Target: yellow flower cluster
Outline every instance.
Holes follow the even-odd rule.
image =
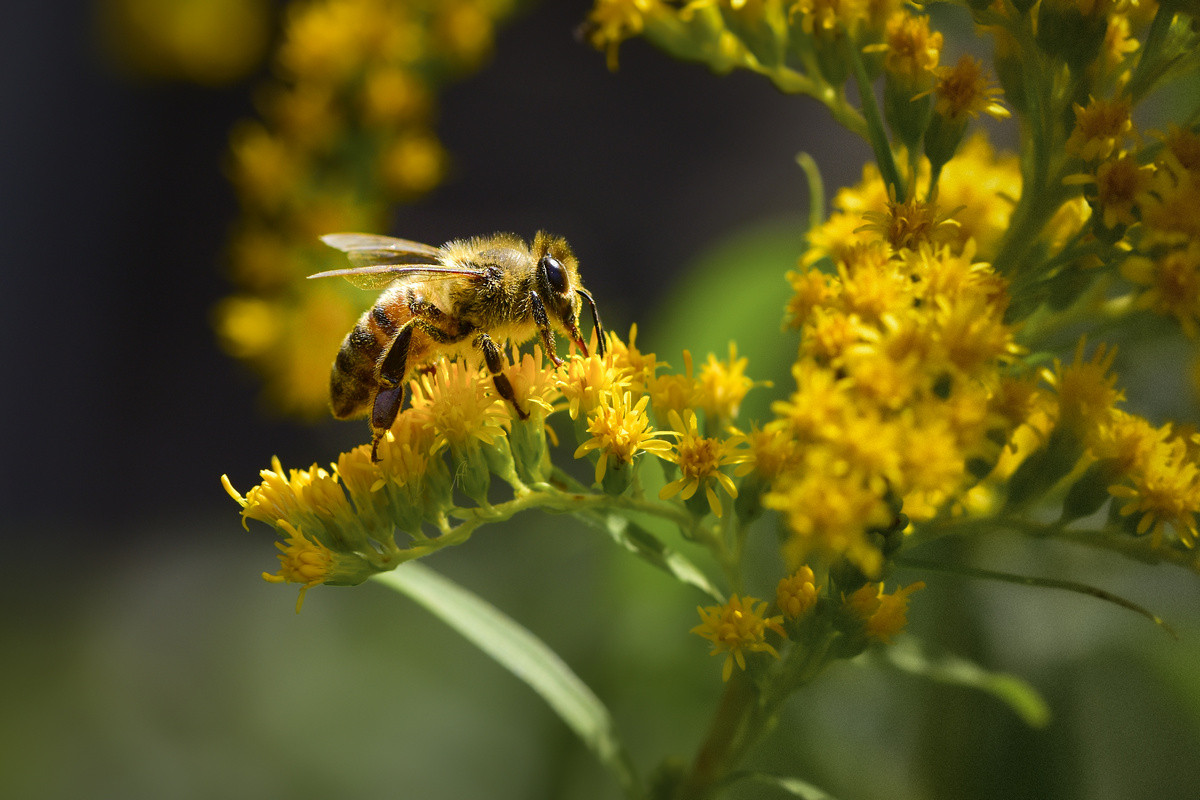
[[[320,0],[287,6],[276,58],[279,77],[261,89],[260,118],[243,122],[232,133],[228,169],[242,208],[229,248],[230,273],[238,291],[215,309],[219,339],[229,353],[254,365],[265,379],[268,398],[274,407],[312,417],[327,409],[327,368],[340,340],[361,309],[362,299],[337,281],[302,281],[302,277],[329,267],[329,254],[316,237],[333,230],[379,230],[385,226],[391,204],[414,199],[439,184],[448,160],[433,130],[437,82],[476,67],[490,52],[494,25],[513,11],[513,0],[417,0]]]
[[[627,344],[611,336],[607,355],[572,356],[554,369],[539,347],[523,355],[516,353],[504,372],[528,418],[520,420],[509,403],[500,398],[487,371],[444,359],[412,383],[412,401],[378,446],[378,462],[372,461],[368,444],[341,455],[331,469],[284,470],[277,461],[261,474],[263,481],[242,496],[225,480],[226,489],[243,508],[243,517],[271,524],[285,541],[289,560],[273,579],[304,583],[351,583],[468,538],[475,526],[537,505],[566,508],[623,494],[631,486],[640,454],[654,454],[677,475],[661,489],[659,514],[678,520],[726,512],[716,489],[736,498],[737,489],[725,469],[748,458],[743,437],[726,426],[752,383],[745,375],[746,361],[731,348],[729,361],[710,356],[700,377],[658,375],[658,359],[635,348],[636,327]],[[549,451],[558,438],[546,418],[562,410],[575,420],[576,458],[593,457],[595,482],[605,493],[591,496],[550,462]],[[671,378],[686,385],[679,397],[701,409],[715,409],[702,434],[696,409],[665,410],[672,428],[656,429],[648,412],[655,385]],[[509,486],[513,499],[498,507],[488,500],[493,475]],[[292,554],[324,547],[333,557],[303,560],[304,570],[292,569]],[[456,505],[455,488],[477,503],[473,514]],[[687,503],[697,495],[705,505],[680,512],[675,496]],[[394,536],[398,530],[411,540],[400,546]],[[318,574],[322,565],[332,571],[323,581]]]
[[[242,78],[260,63],[270,32],[270,4],[265,0],[109,0],[94,4],[102,35],[112,55],[124,66],[142,75],[160,78],[188,80],[205,85],[223,84]]]
[[[976,241],[997,242],[1012,205],[1003,198],[1019,193],[1019,179],[1012,158],[996,158],[983,140],[976,139],[945,168],[940,198],[957,210],[946,216],[930,204],[889,202],[877,171],[867,169],[864,183],[840,193],[830,221],[810,234],[811,248],[798,270],[788,274],[795,293],[788,305],[790,324],[802,332],[801,344],[793,370],[797,388],[788,399],[774,404],[775,419],[765,428],[791,456],[772,461],[764,505],[784,512],[791,533],[784,550],[794,568],[816,554],[827,560],[847,556],[868,574],[878,574],[883,560],[874,532],[891,524],[897,499],[912,520],[926,520],[949,508],[978,479],[976,463],[994,461],[1009,426],[995,405],[1007,370],[1019,352],[1011,326],[1006,323],[1007,283],[976,255]]]
[[[727,653],[722,672],[723,680],[729,680],[735,663],[741,670],[746,668],[745,653],[750,652],[764,652],[778,658],[778,651],[765,639],[768,629],[782,637],[787,637],[782,625],[782,616],[764,616],[768,604],[750,596],[739,598],[735,593],[725,605],[701,607],[697,609],[703,621],[691,631],[710,641],[713,645],[711,655]]]

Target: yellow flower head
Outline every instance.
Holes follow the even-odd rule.
[[[977,117],[981,112],[998,119],[1006,118],[1011,115],[998,99],[1002,92],[1000,88],[992,85],[983,68],[982,62],[968,55],[963,55],[954,67],[939,67],[937,82],[934,91],[936,112],[949,120],[958,121]]]
[[[799,457],[799,445],[787,432],[785,425],[776,422],[764,429],[756,426],[747,433],[742,433],[734,429],[737,439],[746,445],[746,459],[734,469],[734,475],[740,477],[753,473],[768,481],[772,480],[786,469],[795,464]]]
[[[720,360],[713,354],[709,354],[706,363],[702,365],[696,382],[699,396],[698,404],[704,410],[706,423],[712,428],[736,419],[741,402],[749,391],[756,382],[745,375],[748,358],[738,358],[736,343],[730,342],[728,360]]]
[[[690,351],[683,350],[684,370],[683,374],[669,373],[657,376],[649,382],[648,388],[653,409],[657,419],[661,421],[671,413],[683,414],[686,409],[696,407],[699,403],[700,388],[693,375],[693,360]]]
[[[664,486],[660,493],[660,499],[669,499],[679,493],[684,500],[690,499],[702,486],[712,513],[719,518],[723,515],[722,505],[713,487],[714,483],[719,484],[731,498],[737,498],[737,490],[731,478],[720,470],[722,466],[743,462],[749,456],[743,451],[736,450],[736,441],[701,436],[698,431],[696,413],[688,408],[682,417],[673,410],[667,415],[674,430],[663,433],[675,436],[678,440],[671,451],[662,453],[660,457],[677,464],[682,476]]]
[[[907,249],[914,250],[923,244],[937,246],[955,238],[958,223],[940,212],[937,203],[914,198],[904,201],[888,200],[883,211],[867,211],[862,214],[865,223],[858,230],[878,237],[896,251]]]
[[[801,28],[807,34],[821,40],[833,40],[855,33],[860,25],[868,19],[868,4],[863,0],[795,0],[789,10],[789,18],[799,17],[801,21]]]
[[[1200,240],[1191,240],[1184,247],[1171,249],[1153,258],[1132,255],[1121,264],[1121,273],[1126,279],[1145,288],[1137,298],[1136,305],[1166,316],[1174,316],[1188,337],[1195,338],[1200,330]]]
[[[765,617],[767,603],[750,596],[739,598],[735,593],[726,604],[718,606],[698,607],[702,622],[690,631],[712,642],[711,655],[727,654],[722,673],[725,682],[731,677],[734,664],[744,671],[746,667],[745,652],[766,652],[777,658],[778,654],[774,647],[766,641],[766,631],[770,629],[782,637],[787,637],[782,625],[782,616]]]
[[[916,16],[902,11],[891,15],[886,24],[884,43],[871,49],[881,49],[885,51],[884,70],[912,91],[924,91],[932,82],[939,63],[943,40],[942,33],[929,31],[929,16]]]
[[[618,63],[618,50],[621,42],[640,34],[644,27],[644,20],[647,15],[663,14],[667,11],[658,0],[597,0],[588,16],[586,29],[589,42],[595,48],[605,50],[609,70],[616,70]]]
[[[1178,436],[1166,438],[1166,431],[1161,431],[1159,437],[1145,442],[1137,460],[1124,478],[1129,483],[1111,486],[1108,493],[1125,501],[1119,510],[1123,516],[1140,514],[1136,530],[1138,534],[1150,533],[1153,544],[1157,546],[1162,541],[1166,528],[1170,526],[1186,546],[1193,547],[1197,539],[1197,525],[1196,516],[1200,511],[1200,470],[1184,439]]]
[[[1133,225],[1137,220],[1134,210],[1140,196],[1149,189],[1153,181],[1154,169],[1152,165],[1141,166],[1131,154],[1124,153],[1116,158],[1105,161],[1098,168],[1096,174],[1096,200],[1103,212],[1103,223],[1109,230],[1119,225]]]
[[[600,450],[595,471],[596,484],[602,481],[610,458],[619,467],[630,465],[638,452],[651,452],[662,455],[671,449],[670,443],[657,438],[661,434],[652,430],[646,408],[650,398],[644,395],[631,407],[631,394],[627,391],[620,396],[603,395],[601,401],[588,415],[587,431],[593,435],[576,449],[574,456],[578,458],[593,450]]]
[[[504,370],[514,393],[518,405],[527,413],[531,415],[539,414],[544,416],[552,412],[554,402],[562,395],[556,371],[547,368],[541,346],[534,346],[534,353],[513,353],[517,363],[507,365]],[[512,416],[516,413],[511,403],[505,403]]]
[[[882,566],[882,555],[867,537],[867,530],[888,525],[894,516],[874,481],[856,472],[846,472],[836,451],[828,447],[810,447],[805,455],[805,465],[780,475],[762,500],[763,506],[782,512],[787,523],[788,535],[782,546],[785,563],[796,569],[816,556],[830,562],[844,556],[867,574],[876,574]]]
[[[420,390],[413,392],[412,407],[407,412],[435,434],[430,451],[436,453],[448,444],[456,454],[481,444],[490,445],[497,439],[504,436],[503,424],[510,419],[503,400],[491,391],[492,378],[479,369],[471,369],[461,362],[442,359],[437,363],[434,373],[424,375],[413,385]]]
[[[582,415],[587,416],[600,402],[602,397],[618,395],[629,389],[632,383],[631,369],[617,361],[614,352],[610,351],[603,357],[593,353],[587,357],[576,355],[566,360],[564,367],[557,372],[559,389],[568,401],[570,418],[577,419]]]
[[[1074,105],[1076,124],[1065,146],[1068,153],[1077,156],[1086,162],[1106,159],[1121,148],[1134,130],[1131,115],[1131,102],[1127,96],[1109,100],[1098,100],[1093,97],[1086,108],[1078,104]]]
[[[649,387],[654,381],[658,369],[667,365],[657,360],[655,354],[642,352],[636,347],[637,326],[634,322],[631,326],[628,342],[623,342],[614,334],[609,335],[609,348],[613,355],[613,363],[618,368],[627,370],[631,380],[630,389],[637,396],[647,392]]]
[[[280,520],[279,524],[287,533],[286,543],[276,541],[276,547],[281,551],[278,557],[281,564],[280,570],[276,574],[263,573],[263,579],[273,583],[292,582],[302,584],[296,606],[296,612],[299,613],[306,591],[310,588],[325,582],[331,571],[334,561],[334,554],[321,543],[307,538],[300,530],[284,520]]]
[[[1056,358],[1053,370],[1042,370],[1042,377],[1058,394],[1060,422],[1075,426],[1084,431],[1093,430],[1108,420],[1116,404],[1124,399],[1123,392],[1115,388],[1117,377],[1109,372],[1116,355],[1116,348],[1108,349],[1105,344],[1099,345],[1090,360],[1084,361],[1085,339],[1081,339],[1077,346],[1073,363],[1065,366]]]
[[[786,275],[794,293],[787,303],[786,314],[787,324],[793,328],[800,328],[808,319],[813,309],[825,305],[831,298],[836,289],[836,284],[829,274],[805,262],[798,270],[789,271]],[[807,251],[810,255],[818,249],[814,246]]]
[[[806,565],[801,567],[795,572],[779,581],[776,592],[777,604],[785,616],[790,619],[795,619],[803,615],[815,605],[817,601],[819,590],[815,585],[815,577],[811,568]]]
[[[1200,172],[1172,168],[1171,159],[1163,159],[1155,173],[1151,187],[1138,198],[1145,235],[1141,243],[1143,249],[1160,246],[1173,247],[1184,247],[1200,238]]]
[[[914,592],[924,588],[925,584],[919,581],[889,594],[883,593],[883,583],[868,583],[858,589],[848,598],[844,598],[845,605],[853,614],[863,620],[865,633],[868,638],[888,644],[905,626],[907,621],[906,615],[909,597]]]
[[[1200,178],[1200,134],[1190,129],[1171,124],[1163,139],[1165,146],[1164,160],[1174,169],[1183,172],[1189,172]]]

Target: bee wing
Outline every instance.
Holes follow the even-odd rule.
[[[425,244],[381,235],[358,233],[337,233],[321,236],[323,242],[346,253],[354,267],[320,272],[308,278],[343,277],[358,287],[368,289],[382,289],[403,276],[412,279],[434,280],[466,275],[477,275],[477,271],[441,266],[441,250]]]
[[[399,279],[422,280],[442,280],[461,276],[477,277],[481,274],[481,270],[443,267],[419,264],[384,264],[325,271],[307,276],[309,279],[329,277],[343,277],[357,287],[367,289],[382,289]]]
[[[432,246],[412,241],[381,235],[358,233],[334,233],[320,237],[325,244],[345,252],[353,265],[360,266],[367,266],[379,264],[416,263],[440,264],[441,250]]]

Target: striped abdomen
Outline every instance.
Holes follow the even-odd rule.
[[[378,386],[377,363],[380,357],[399,329],[412,316],[403,289],[397,288],[385,291],[373,307],[362,315],[353,329],[347,334],[333,363],[330,379],[331,408],[334,416],[340,419],[362,416],[367,413]]]

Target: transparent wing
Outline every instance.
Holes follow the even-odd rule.
[[[412,241],[381,235],[358,233],[335,233],[322,236],[321,240],[328,245],[346,253],[350,262],[356,266],[368,266],[382,264],[404,264],[423,263],[436,264],[440,262],[441,250],[432,246]]]
[[[481,274],[481,270],[443,267],[419,264],[377,264],[375,265],[325,271],[308,276],[307,278],[342,277],[356,286],[366,289],[383,289],[397,280],[422,281],[441,280],[464,276],[477,277]]]
[[[477,270],[442,266],[440,249],[421,243],[382,235],[359,233],[335,233],[322,236],[321,241],[346,253],[349,261],[356,266],[349,268],[325,271],[309,276],[311,278],[342,277],[362,289],[381,289],[399,279],[427,281],[479,275]]]

